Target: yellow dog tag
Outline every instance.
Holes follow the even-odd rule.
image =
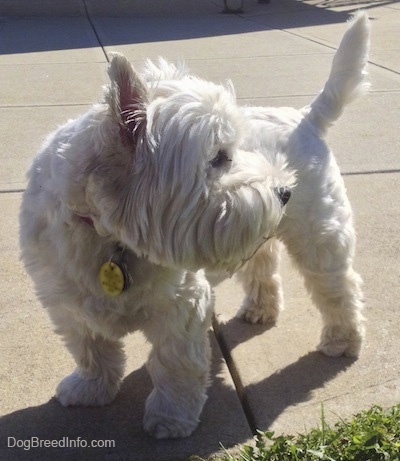
[[[101,266],[99,273],[99,277],[102,288],[106,295],[113,297],[121,294],[124,289],[125,285],[125,279],[123,271],[119,265],[112,261],[108,261]]]

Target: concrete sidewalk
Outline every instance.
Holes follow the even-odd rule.
[[[329,421],[335,421],[376,404],[387,406],[400,403],[400,316],[397,309],[400,296],[400,208],[395,202],[400,193],[400,5],[399,1],[313,0],[272,0],[270,5],[258,5],[255,0],[244,0],[245,14],[221,16],[222,0],[114,0],[0,0],[0,209],[2,217],[0,245],[2,264],[0,283],[0,460],[105,460],[176,461],[188,459],[190,455],[210,456],[223,446],[229,449],[250,440],[255,428],[295,434],[319,423],[321,402]],[[210,334],[213,347],[212,381],[199,427],[192,437],[182,440],[154,441],[141,430],[145,400],[152,387],[144,365],[150,347],[138,333],[125,340],[128,359],[127,374],[115,403],[105,408],[63,408],[52,398],[56,385],[75,365],[53,330],[46,314],[35,298],[33,288],[18,259],[18,210],[25,183],[25,172],[46,134],[68,119],[81,113],[100,97],[108,54],[120,50],[139,68],[146,58],[184,59],[193,72],[216,81],[233,80],[241,104],[303,106],[320,90],[327,77],[332,56],[344,32],[348,15],[361,7],[368,8],[373,27],[370,73],[373,87],[370,95],[350,106],[328,137],[341,167],[355,214],[358,236],[356,267],[364,278],[367,303],[368,333],[365,349],[359,360],[329,359],[315,352],[321,328],[319,315],[286,256],[282,263],[286,308],[274,329],[250,325],[233,318],[243,295],[234,278],[217,287],[216,323]],[[26,449],[6,446],[33,437],[49,440],[115,440],[114,448]]]

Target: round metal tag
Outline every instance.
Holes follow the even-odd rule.
[[[123,271],[119,265],[112,261],[108,261],[102,265],[99,272],[99,277],[102,288],[106,295],[113,297],[121,294],[124,289],[125,285],[125,279]]]

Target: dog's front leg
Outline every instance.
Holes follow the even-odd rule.
[[[122,342],[118,340],[107,339],[92,332],[82,325],[75,322],[69,317],[55,330],[63,336],[66,346],[73,356],[77,365],[75,371],[60,382],[56,390],[56,397],[63,406],[81,405],[88,406],[101,406],[112,402],[117,394],[124,371],[125,357],[122,347]],[[60,313],[51,316],[56,325]]]
[[[189,436],[196,428],[199,422],[199,417],[207,397],[206,390],[208,384],[209,372],[210,350],[207,331],[211,322],[211,304],[206,295],[203,299],[183,299],[179,297],[175,306],[171,306],[168,310],[156,313],[144,328],[144,332],[153,345],[147,366],[153,382],[154,388],[147,400],[144,419],[144,431],[157,438],[175,438]]]
[[[204,330],[200,336],[197,332],[196,338],[174,336],[174,331],[171,336],[162,338],[155,344],[148,362],[148,369],[155,387],[147,399],[144,421],[144,430],[156,438],[175,438],[189,436],[196,428],[199,422],[199,417],[206,400],[206,389],[208,381],[209,367],[209,347],[207,334]]]

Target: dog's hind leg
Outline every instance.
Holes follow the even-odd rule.
[[[317,349],[329,356],[358,356],[360,352],[364,335],[363,317],[361,313],[363,306],[362,279],[353,269],[353,258],[355,243],[355,233],[352,222],[350,206],[344,196],[343,206],[337,201],[335,205],[330,212],[325,205],[324,211],[324,219],[312,222],[307,219],[302,219],[302,226],[288,226],[282,237],[289,251],[305,279],[305,285],[322,315],[323,327],[320,344]],[[319,215],[323,215],[322,210]]]
[[[107,339],[90,331],[85,327],[70,320],[61,327],[55,329],[62,335],[68,349],[75,359],[77,366],[76,370],[70,375],[65,377],[59,384],[56,390],[56,397],[62,405],[67,406],[81,405],[86,406],[101,406],[112,402],[117,394],[124,371],[125,357],[122,347],[122,342],[118,340]],[[55,315],[50,315],[54,321]]]
[[[323,326],[320,343],[318,349],[326,355],[331,356],[339,356],[343,355],[357,357],[361,350],[364,334],[363,318],[361,311],[363,306],[362,281],[360,276],[350,266],[341,271],[328,273],[312,273],[308,271],[303,271],[306,286],[311,294],[314,301],[322,314]]]
[[[242,283],[245,293],[245,298],[237,314],[238,318],[242,318],[251,323],[273,323],[277,320],[279,313],[283,308],[283,295],[281,282],[281,278],[279,274],[280,252],[280,242],[273,238],[270,242],[265,243],[240,271],[238,276]]]

